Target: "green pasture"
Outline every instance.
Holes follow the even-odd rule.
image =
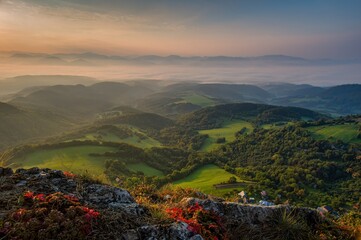
[[[359,126],[360,125],[351,123],[351,124],[329,125],[318,126],[310,127],[306,128],[312,133],[316,139],[321,140],[328,140],[335,141],[340,140],[347,143],[361,143],[361,139],[357,139]]]
[[[197,189],[205,193],[220,196],[231,191],[235,189],[240,190],[240,188],[235,188],[217,189],[213,186],[216,184],[220,184],[222,182],[227,182],[232,176],[236,177],[239,182],[241,180],[234,175],[215,165],[210,164],[202,167],[198,169],[186,177],[180,180],[173,182],[174,186],[187,187]]]
[[[160,171],[159,170],[152,167],[144,163],[135,163],[133,164],[128,164],[126,165],[128,169],[134,172],[135,172],[139,171],[144,173],[147,176],[156,176],[161,177],[165,175]]]
[[[99,146],[73,146],[71,147],[67,147],[55,149],[43,150],[39,150],[28,154],[20,158],[11,161],[18,166],[22,168],[29,168],[34,167],[55,169],[65,171],[69,171],[76,174],[80,174],[87,173],[97,177],[102,176],[105,168],[105,157],[94,157],[89,155],[92,153],[103,153],[117,150],[113,147]]]
[[[217,139],[220,138],[224,137],[226,140],[226,142],[231,142],[235,140],[236,139],[235,134],[243,128],[247,128],[246,134],[247,133],[253,131],[253,127],[252,124],[246,121],[242,120],[233,120],[231,121],[227,121],[223,124],[222,128],[219,128],[207,130],[200,130],[199,133],[202,134],[206,134],[209,136],[206,140],[201,149],[201,151],[209,151],[213,150],[219,146],[219,145],[221,145],[216,143]]]

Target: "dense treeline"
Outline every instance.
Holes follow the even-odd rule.
[[[202,146],[207,137],[206,135],[202,135],[197,132],[197,131],[187,128],[179,126],[175,126],[173,127],[165,128],[161,130],[158,134],[152,136],[167,146],[171,146],[180,148],[192,151],[193,150],[199,150]]]
[[[243,137],[241,136],[234,142],[223,146],[217,153],[213,153],[217,164],[224,167],[228,171],[233,173],[244,179],[251,180],[257,182],[256,186],[250,185],[248,190],[252,193],[256,192],[262,189],[267,189],[273,194],[273,198],[280,194],[283,200],[290,200],[305,206],[315,206],[319,204],[331,204],[336,207],[358,202],[361,196],[359,190],[361,186],[361,180],[358,167],[360,164],[359,149],[341,142],[333,143],[326,141],[318,141],[314,140],[308,131],[300,127],[293,125],[277,129],[266,130],[257,128],[254,132]]]
[[[348,116],[343,116],[333,119],[326,119],[324,118],[317,121],[301,121],[297,124],[302,127],[318,126],[329,125],[334,125],[352,123],[359,123],[361,118],[361,115],[346,115]]]
[[[139,128],[144,130],[151,131],[158,131],[166,127],[169,127],[174,125],[173,121],[169,119],[156,114],[150,113],[143,113],[142,111],[142,113],[123,115],[116,117],[111,118],[107,118],[99,120],[99,123],[106,124],[128,124]]]
[[[193,129],[209,129],[221,127],[225,119],[246,119],[251,121],[256,125],[275,122],[284,121],[300,120],[303,118],[315,119],[326,118],[326,116],[307,109],[292,107],[283,107],[260,104],[246,103],[236,103],[232,104],[227,104],[206,108],[187,114],[179,119],[178,123],[183,126]]]

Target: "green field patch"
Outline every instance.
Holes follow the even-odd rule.
[[[30,167],[48,168],[72,172],[76,174],[82,174],[87,173],[98,178],[104,178],[105,162],[105,157],[94,157],[89,155],[92,153],[102,153],[109,152],[117,150],[113,147],[99,146],[73,146],[71,147],[67,147],[55,149],[43,150],[39,150],[28,154],[20,158],[11,161],[22,168],[32,168]]]
[[[128,169],[134,172],[135,172],[139,171],[144,173],[144,175],[149,176],[156,176],[161,177],[165,175],[160,171],[159,170],[152,167],[144,163],[134,163],[132,164],[128,164],[126,165]]]
[[[205,134],[209,136],[206,140],[201,149],[201,151],[210,151],[215,149],[221,145],[221,144],[217,143],[217,139],[221,138],[225,138],[226,142],[231,142],[235,140],[236,139],[235,134],[243,128],[246,128],[245,134],[253,131],[253,127],[251,123],[243,120],[233,120],[231,121],[227,121],[223,124],[222,128],[219,128],[207,130],[200,130],[199,133],[201,134]]]
[[[222,196],[227,193],[235,189],[237,190],[242,190],[242,187],[218,188],[218,189],[214,186],[223,182],[227,182],[231,177],[236,177],[237,181],[246,183],[248,182],[243,181],[234,175],[215,165],[210,164],[202,167],[198,169],[186,177],[173,183],[174,185],[182,187],[187,188],[187,187],[197,189],[205,193],[214,195],[218,196]]]
[[[357,138],[359,132],[358,130],[360,126],[358,124],[354,124],[350,124],[328,125],[318,126],[308,127],[307,130],[309,130],[317,140],[328,140],[335,141],[340,140],[347,143],[361,143],[361,139]]]
[[[188,103],[189,103],[203,107],[211,106],[215,104],[215,101],[205,96],[197,94],[190,94],[183,97],[182,97],[184,101],[181,102]]]
[[[134,132],[133,136],[124,138],[121,138],[115,134],[109,131],[94,132],[90,133],[89,133],[78,139],[79,140],[88,140],[97,141],[108,142],[125,143],[141,148],[145,149],[143,148],[161,147],[162,145],[160,142],[148,136],[139,130],[131,126],[126,126],[128,127]]]
[[[271,129],[280,128],[290,124],[292,123],[285,123],[279,122],[281,123],[276,123],[264,124],[260,126],[264,129],[268,129],[266,130]]]

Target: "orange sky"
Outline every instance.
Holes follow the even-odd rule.
[[[290,20],[281,21],[281,14],[269,14],[275,10],[265,8],[255,7],[248,1],[243,1],[249,5],[241,5],[236,1],[227,1],[222,5],[221,1],[206,1],[207,4],[195,4],[190,1],[184,1],[184,5],[167,5],[162,1],[147,1],[152,3],[144,7],[124,1],[86,1],[82,0],[66,1],[54,0],[50,1],[40,0],[0,0],[0,51],[57,52],[81,52],[90,51],[111,54],[154,54],[167,55],[171,54],[190,55],[235,55],[250,56],[272,54],[281,54],[311,57],[344,56],[355,53],[355,49],[350,50],[347,46],[359,39],[359,32],[341,27],[347,24],[351,27],[359,24],[358,19],[339,25],[330,23],[326,25],[329,19],[338,18],[327,15],[314,22],[315,27],[300,16],[296,18],[287,15]],[[298,7],[294,9],[285,9],[284,12],[295,10],[303,11]],[[336,39],[334,36],[336,31],[342,31],[342,35],[338,34]],[[317,12],[309,17],[317,18]],[[275,9],[282,14],[283,9]],[[247,7],[249,11],[240,11]]]

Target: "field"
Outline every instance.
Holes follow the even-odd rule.
[[[201,95],[195,94],[190,94],[183,97],[181,97],[185,100],[181,102],[189,103],[203,107],[211,106],[215,104],[215,102],[211,99]]]
[[[311,131],[316,139],[327,139],[332,141],[341,140],[347,143],[361,143],[361,139],[357,139],[359,125],[353,124],[343,124],[339,125],[328,125],[322,126],[308,127],[307,130]]]
[[[247,128],[247,129],[246,133],[252,131],[253,127],[250,123],[243,120],[235,120],[233,121],[228,121],[224,123],[222,128],[213,129],[207,130],[202,130],[198,132],[201,134],[206,134],[209,136],[206,140],[204,144],[201,149],[201,151],[209,151],[213,150],[219,146],[220,144],[215,143],[219,137],[220,138],[224,137],[226,140],[226,142],[231,142],[235,140],[235,133],[239,131],[243,128]]]
[[[165,175],[160,171],[144,163],[135,163],[133,164],[127,164],[127,168],[132,171],[136,172],[139,171],[143,172],[146,176],[156,176],[161,177]]]
[[[96,132],[89,133],[82,137],[77,140],[98,140],[105,142],[109,142],[126,143],[140,148],[144,148],[161,147],[162,145],[160,142],[150,137],[149,137],[139,130],[131,126],[127,126],[135,133],[132,137],[122,138],[118,137],[117,135],[109,131],[105,131],[94,133]],[[144,136],[142,138],[138,137],[140,136]]]
[[[188,187],[192,188],[197,189],[205,193],[220,196],[233,190],[234,189],[241,190],[241,188],[233,188],[215,189],[213,185],[218,184],[222,182],[227,182],[231,176],[235,176],[239,182],[240,180],[236,176],[212,164],[208,164],[198,169],[186,177],[173,183],[174,185],[184,187]]]
[[[104,163],[104,158],[100,157],[93,157],[88,155],[91,153],[102,153],[112,151],[116,149],[111,147],[95,146],[75,146],[73,147],[68,147],[56,149],[46,150],[40,150],[29,154],[21,158],[11,161],[20,167],[25,168],[37,167],[42,168],[48,168],[72,172],[77,174],[81,174],[85,172],[89,173],[91,175],[99,177],[99,176],[104,177],[103,174],[105,168]]]

